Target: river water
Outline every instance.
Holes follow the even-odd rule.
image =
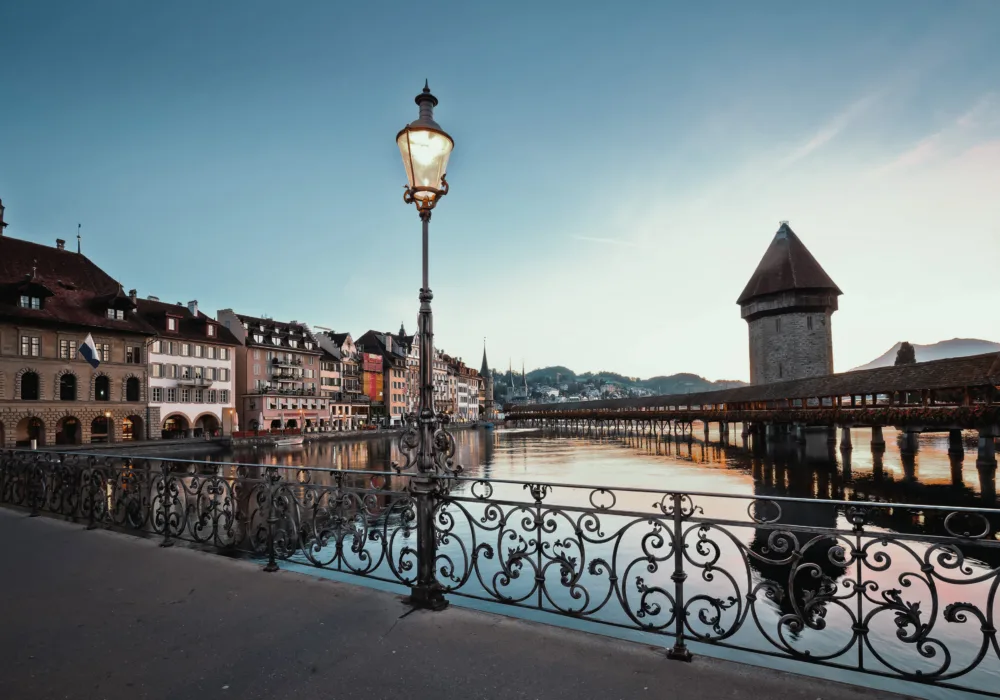
[[[758,497],[787,496],[816,500],[816,505],[786,504],[784,523],[809,527],[834,527],[850,531],[844,509],[821,503],[827,500],[996,508],[994,475],[977,471],[975,434],[966,435],[964,455],[949,454],[947,434],[922,435],[916,456],[902,456],[893,430],[885,430],[885,453],[871,453],[869,430],[852,431],[853,451],[843,452],[832,446],[827,460],[804,460],[793,447],[753,451],[741,445],[722,446],[713,430],[707,445],[698,440],[680,443],[640,438],[599,438],[536,430],[456,430],[456,459],[468,476],[557,484],[579,484]],[[976,549],[968,561],[969,573],[954,572],[955,583],[907,578],[920,572],[927,544],[892,550],[892,566],[883,572],[871,565],[863,577],[878,587],[870,592],[879,603],[894,590],[900,591],[905,605],[917,605],[918,623],[933,622],[934,655],[918,654],[919,644],[898,637],[900,619],[890,607],[869,623],[875,652],[883,651],[887,661],[901,668],[931,670],[949,653],[956,667],[963,667],[977,655],[983,638],[975,618],[963,624],[942,620],[947,603],[972,600],[999,617],[997,550]],[[293,448],[244,448],[205,457],[209,459],[291,467],[303,466],[382,471],[402,461],[391,436],[351,441],[320,441]],[[770,580],[787,587],[789,567],[753,562],[753,553],[775,556],[766,530],[754,527],[743,502],[739,511],[721,500],[702,497],[700,502],[722,509],[706,514],[748,523],[729,528],[737,544],[719,552],[719,570],[746,574],[754,585]],[[851,641],[851,614],[832,604],[823,631],[807,629],[795,636],[792,644],[826,654]],[[944,534],[941,518],[900,510],[866,526],[866,532],[898,533],[909,536]],[[688,584],[691,593],[722,597],[734,594],[738,609],[751,590],[696,568]],[[991,648],[978,668],[958,680],[959,685],[993,689],[1000,685],[1000,660]],[[786,601],[757,604],[763,630],[776,629],[793,607]],[[830,567],[825,550],[815,561],[817,570],[834,577],[845,596],[851,595],[849,569]],[[731,639],[752,649],[760,646],[760,631],[748,623]],[[642,542],[619,540],[621,552],[635,562],[645,562]],[[459,523],[458,534],[469,542],[478,527],[478,514],[466,524]],[[923,687],[916,692],[927,697],[954,697],[953,691]],[[522,489],[510,485],[493,496],[524,500]],[[503,590],[510,595],[533,580],[526,574]],[[484,584],[473,593],[488,599],[497,592]],[[603,619],[612,624],[629,624],[618,606],[618,617]],[[651,506],[645,496],[635,500],[637,510]],[[665,566],[655,573],[669,587]],[[553,604],[575,605],[568,595]],[[736,612],[722,610],[722,625]],[[558,534],[573,539],[572,525]],[[901,690],[890,681],[879,680],[881,686]],[[581,583],[606,577],[606,571]],[[849,679],[827,670],[828,677]],[[723,531],[716,531],[716,541],[724,540]],[[965,585],[981,578],[979,586]],[[611,517],[604,524],[615,529]],[[865,603],[865,611],[879,607]]]

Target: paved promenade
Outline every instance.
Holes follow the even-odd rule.
[[[396,595],[288,572],[262,573],[259,565],[178,547],[162,549],[153,541],[97,530],[0,508],[0,535],[4,544],[0,581],[0,699],[140,700],[150,698],[189,700],[209,698],[327,700],[402,698],[417,700],[683,698],[779,698],[783,700],[856,700],[897,696],[700,657],[690,664],[667,661],[661,649],[455,607],[440,613],[409,612]]]

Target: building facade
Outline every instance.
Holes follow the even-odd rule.
[[[235,313],[231,308],[218,311],[217,320],[232,333],[239,344],[235,350],[235,374],[236,408],[242,430],[297,429],[327,429],[329,420],[329,399],[321,395],[320,384],[322,349],[308,327],[296,321],[283,322]]]
[[[486,352],[485,341],[481,366],[479,373],[481,381],[480,386],[480,417],[482,420],[491,421],[495,419],[494,400],[494,393],[493,374],[489,367]]]
[[[149,404],[159,412],[160,424],[150,428],[159,430],[163,438],[230,435],[236,422],[234,386],[235,358],[234,351],[239,343],[230,331],[214,319],[199,311],[197,300],[186,305],[163,303],[156,296],[137,300],[137,313],[157,334],[148,347],[147,361]]]
[[[147,439],[148,425],[159,425],[158,413],[147,402],[146,346],[154,331],[135,313],[135,297],[125,294],[119,284],[80,252],[68,251],[60,238],[52,247],[8,237],[5,232],[4,210],[0,203],[0,445],[8,447],[38,445],[69,445],[93,442]],[[96,370],[76,352],[88,334],[92,335],[100,362]]]
[[[838,297],[842,293],[789,226],[783,222],[737,302],[741,306],[742,316],[748,323],[751,384],[760,384],[828,375],[833,373],[832,314],[838,309]]]

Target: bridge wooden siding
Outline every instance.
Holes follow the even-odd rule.
[[[820,377],[698,393],[666,395],[635,398],[546,404],[508,404],[504,408],[506,422],[518,425],[572,425],[606,430],[610,424],[615,432],[651,434],[689,435],[693,421],[704,422],[707,437],[709,423],[718,422],[720,436],[726,441],[730,424],[743,423],[742,435],[775,435],[795,429],[801,439],[805,428],[871,427],[873,447],[885,446],[880,433],[885,426],[895,426],[905,432],[904,449],[915,449],[916,434],[928,431],[952,431],[953,449],[961,449],[960,431],[965,428],[980,431],[979,461],[983,466],[996,465],[994,438],[1000,433],[1000,353],[989,354],[842,373]],[[845,430],[843,447],[850,448],[850,432]]]

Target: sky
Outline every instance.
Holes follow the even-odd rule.
[[[577,372],[606,370],[643,377],[689,371],[713,379],[749,379],[747,329],[735,302],[783,219],[788,222],[845,294],[833,319],[835,370],[866,364],[900,340],[925,344],[958,336],[1000,340],[1000,2],[640,2],[370,3],[296,2],[20,2],[0,1],[0,188],[10,235],[49,244],[82,234],[82,251],[130,289],[168,301],[196,300],[207,313],[223,308],[351,332],[415,330],[420,280],[420,221],[402,199],[405,177],[394,135],[418,114],[413,99],[427,78],[440,103],[434,116],[457,142],[449,166],[450,192],[433,212],[430,252],[437,346],[478,368],[485,336],[493,367],[565,365]]]

